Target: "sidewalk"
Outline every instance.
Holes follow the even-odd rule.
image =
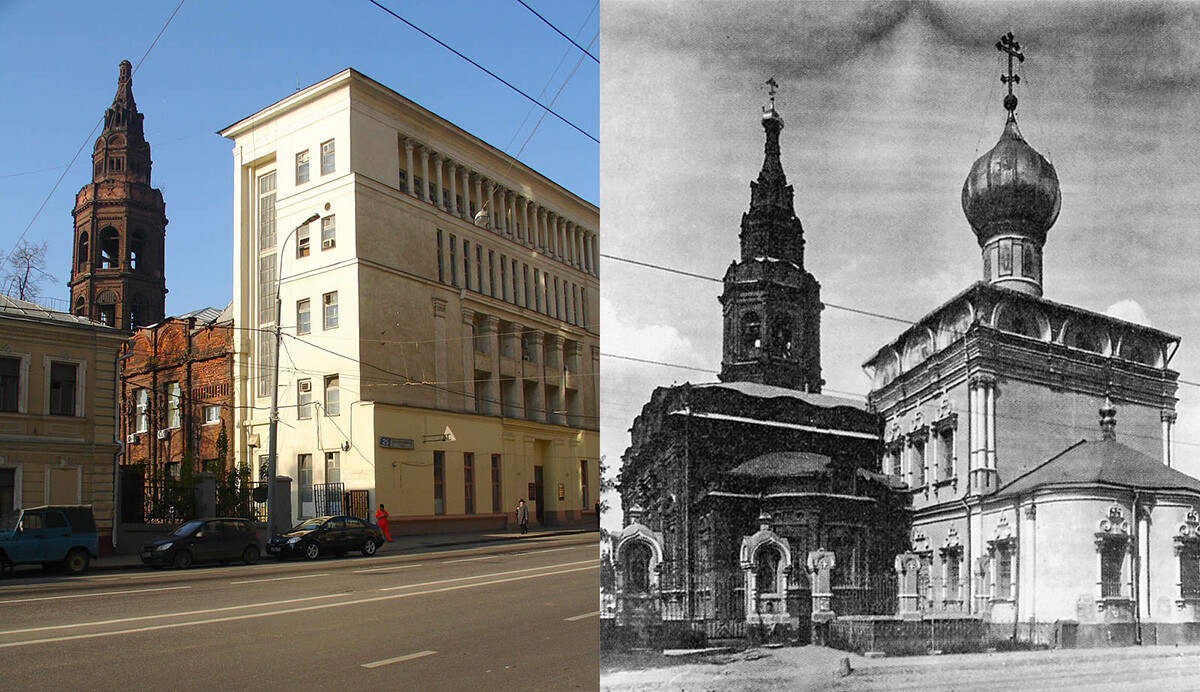
[[[417,551],[423,549],[465,545],[527,541],[541,537],[592,533],[597,535],[597,556],[599,549],[598,528],[594,527],[565,527],[560,529],[532,530],[523,537],[517,530],[500,530],[481,532],[393,536],[393,542],[385,542],[377,551],[376,555],[391,555]],[[145,568],[138,554],[103,557],[92,562],[89,571],[106,570],[124,570]]]

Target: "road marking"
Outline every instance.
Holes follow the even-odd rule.
[[[165,614],[142,616],[64,625],[55,625],[4,631],[0,631],[0,636],[52,630],[68,629],[116,624],[142,620],[149,620],[207,614],[252,608],[288,604],[339,597],[346,594],[328,594],[324,595],[242,605]]]
[[[148,592],[187,589],[193,588],[189,586],[176,586],[172,587],[164,587],[93,593],[38,597],[16,599],[0,600],[0,605],[39,601],[81,598],[112,595],[121,595]]]
[[[253,580],[246,580],[229,582],[231,585],[236,584],[241,584],[258,583],[302,579],[326,576],[328,576],[328,573],[321,573],[319,574],[301,575],[285,577],[268,578]]]
[[[0,643],[0,649],[30,645],[97,638],[235,621],[312,611],[354,605],[361,605],[404,598],[441,593],[530,579],[553,576],[595,569],[599,563],[599,559],[585,561],[592,564],[582,567],[574,567],[536,574],[517,576],[483,582],[443,587],[408,593],[372,597],[353,600],[291,608],[263,613],[252,613],[178,623],[172,623],[105,632],[73,635],[15,642]],[[544,567],[550,569],[580,563],[566,563]],[[485,577],[495,575],[479,575]],[[76,625],[62,626],[71,627]]]
[[[525,552],[515,553],[513,555],[528,555],[552,552],[568,550],[572,550],[580,548],[594,547],[595,546],[572,546],[548,549],[540,550],[533,550]]]
[[[564,618],[564,621],[572,622],[581,620],[593,617],[597,617],[600,613],[599,611],[593,611],[585,614]]]
[[[432,651],[424,651],[388,659],[360,665],[365,668],[374,668],[395,663],[411,660],[436,654],[438,652]]]
[[[554,565],[521,569],[495,573],[454,578],[407,585],[403,585],[378,589],[382,592],[421,587],[475,579],[537,571],[537,570],[578,565],[595,562],[599,559],[592,559]]]
[[[413,564],[409,565],[385,567],[372,568],[360,570],[354,570],[354,573],[359,574],[396,570],[422,566],[421,564]]]
[[[499,556],[493,555],[479,557],[450,560],[443,561],[442,565],[443,564],[447,564],[465,562],[495,559]]]

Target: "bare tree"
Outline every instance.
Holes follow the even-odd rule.
[[[2,278],[5,291],[22,300],[30,300],[38,297],[40,288],[45,281],[56,281],[54,277],[46,271],[48,249],[45,242],[34,244],[23,241],[3,260],[4,273]]]

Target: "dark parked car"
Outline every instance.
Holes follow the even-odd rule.
[[[257,532],[250,520],[239,518],[212,518],[186,522],[171,534],[143,545],[140,556],[144,564],[156,567],[172,566],[185,570],[195,562],[215,561],[224,564],[237,560],[250,564],[256,563],[260,555],[260,540]]]
[[[313,559],[325,554],[341,556],[350,551],[361,551],[364,556],[373,555],[384,540],[382,532],[378,527],[359,518],[347,516],[319,517],[302,521],[286,533],[271,538],[267,545],[267,553],[273,555],[278,559],[297,556]]]
[[[98,557],[99,538],[91,506],[42,506],[6,512],[0,519],[0,568],[8,570],[17,564],[39,563],[45,566],[61,565],[68,574],[77,575],[86,572],[91,560]]]

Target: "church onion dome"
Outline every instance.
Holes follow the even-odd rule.
[[[1054,166],[1026,142],[1018,129],[1015,117],[1010,114],[998,143],[974,163],[963,187],[962,196],[963,209],[981,247],[996,236],[1012,234],[1028,237],[1040,244],[1044,243],[1047,231],[1054,225],[1060,211],[1061,193],[1058,179]]]

